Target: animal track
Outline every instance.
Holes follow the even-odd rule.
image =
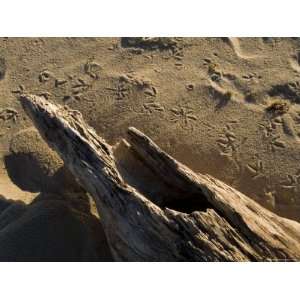
[[[169,50],[168,53],[169,54],[162,57],[167,60],[172,59],[173,59],[177,62],[175,62],[175,66],[183,66],[182,59],[183,61],[184,55],[184,48],[182,47],[174,47],[174,48]]]
[[[252,176],[252,179],[256,179],[256,178],[265,176],[264,173],[264,169],[263,162],[261,160],[257,160],[255,164],[256,165],[248,164],[246,165],[247,169],[251,172]]]
[[[80,101],[84,99],[86,99],[84,95],[91,87],[93,85],[80,77],[74,76],[69,76],[68,80],[66,79],[55,79],[54,85],[58,92],[62,98],[63,102],[67,103],[73,101]]]
[[[154,85],[148,80],[143,78],[139,78],[132,75],[121,75],[119,79],[119,82],[124,84],[125,85],[129,88],[129,87],[134,90],[138,92],[141,91],[147,96],[156,97],[157,93],[157,91]]]
[[[116,98],[116,100],[122,100],[129,96],[128,95],[130,90],[128,86],[125,82],[121,81],[121,82],[119,81],[117,85],[115,87],[111,88],[105,88],[108,90],[112,91],[114,94]]]
[[[298,171],[297,173],[292,175],[288,174],[286,176],[286,181],[283,181],[282,183],[282,187],[284,188],[294,190],[292,191],[297,192],[298,186],[299,183],[300,185],[300,172]]]
[[[165,110],[163,106],[159,103],[155,102],[148,102],[150,103],[145,103],[144,102],[143,107],[146,112],[146,113],[151,114],[155,112],[163,112]]]
[[[134,112],[138,114],[150,114],[156,111],[163,111],[165,108],[153,99],[157,97],[157,90],[153,84],[148,80],[142,77],[137,76],[132,74],[122,74],[113,82],[115,82],[113,87],[106,87],[105,89],[111,92],[111,94],[117,102],[119,108],[120,108]]]
[[[219,147],[221,150],[221,155],[227,155],[232,156],[234,151],[235,152],[236,152],[238,147],[237,137],[236,136],[232,131],[232,129],[230,125],[226,125],[225,130],[221,137],[217,140],[217,143]]]
[[[274,135],[274,131],[275,133],[277,126],[276,128],[276,124],[272,121],[268,120],[268,123],[266,124],[259,124],[259,128],[260,126],[263,130],[263,134],[265,138],[272,137],[270,136]]]
[[[88,61],[84,66],[84,72],[91,77],[91,78],[96,80],[99,79],[99,73],[101,69],[101,66],[97,63],[92,61]]]
[[[184,106],[180,105],[176,107],[175,107],[170,110],[172,115],[171,119],[170,120],[175,123],[179,123],[182,128],[185,129],[189,129],[193,130],[194,128],[193,123],[199,119],[194,115],[194,110],[191,108],[187,106]]]
[[[273,152],[277,149],[280,148],[286,148],[286,143],[279,138],[281,138],[279,135],[277,136],[272,137],[271,142],[270,140],[270,145]]]
[[[286,147],[286,143],[281,139],[281,135],[278,133],[277,129],[277,125],[282,125],[281,117],[271,121],[269,119],[267,124],[259,124],[259,125],[263,130],[263,134],[264,140],[266,140],[268,144],[269,149],[274,152],[278,149]]]
[[[12,108],[7,108],[0,110],[0,119],[4,120],[2,121],[6,121],[13,120],[15,122],[16,122],[19,114],[18,114],[17,110],[16,110]]]
[[[250,73],[243,75],[242,74],[242,79],[249,81],[258,79],[262,79],[262,76],[257,74],[258,73],[252,72],[254,73]]]
[[[165,107],[158,102],[150,101],[152,102],[146,102],[141,105],[133,105],[129,107],[129,110],[135,113],[149,116],[156,113],[162,113],[165,111]]]
[[[72,88],[72,93],[76,95],[77,94],[88,90],[90,86],[90,84],[89,84],[82,79],[80,78],[78,78],[76,82],[73,84],[71,88]]]
[[[50,88],[54,88],[53,94],[57,98],[61,98],[64,103],[68,103],[72,101],[76,101],[87,100],[85,94],[92,86],[95,80],[99,78],[99,74],[98,73],[101,69],[100,65],[92,61],[88,61],[83,67],[80,73],[75,75],[67,74],[66,77],[60,77],[58,78],[52,73],[47,70],[43,70],[38,77],[40,83],[50,83],[51,86],[47,85]],[[50,94],[49,95],[48,91],[44,91],[43,94],[48,99]],[[15,93],[22,93],[25,91],[18,89],[20,90],[12,91]]]
[[[149,85],[149,86],[144,89],[144,94],[149,96],[154,97],[156,96],[157,92],[155,87]]]
[[[292,193],[288,199],[289,201],[293,203],[297,201],[298,199],[299,188],[300,182],[300,170],[299,170],[295,173],[297,174],[287,174],[285,180],[281,182],[281,188],[286,191]],[[285,200],[287,200],[286,198]]]
[[[216,141],[219,148],[219,152],[221,156],[225,156],[226,157],[231,161],[232,161],[239,175],[241,173],[244,167],[241,162],[239,154],[239,148],[246,142],[247,138],[245,138],[239,139],[236,135],[233,130],[233,126],[239,125],[237,120],[230,120],[223,129],[223,133],[220,136]]]
[[[184,55],[183,47],[177,47],[172,50],[171,51],[171,57],[175,59],[176,60],[181,61],[183,59]]]
[[[46,70],[42,71],[39,75],[39,81],[42,83],[44,83],[48,81],[52,78],[53,78],[53,74],[50,72]]]
[[[20,84],[16,90],[12,90],[11,92],[15,94],[20,94],[25,93],[25,89],[24,85],[21,84],[21,86]]]
[[[56,88],[64,85],[69,81],[63,79],[55,79],[55,86]]]

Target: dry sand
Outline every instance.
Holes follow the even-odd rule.
[[[300,134],[300,40],[289,38],[155,38],[149,39],[133,38],[1,38],[0,45],[0,194],[9,199],[21,199],[28,203],[40,193],[67,192],[83,193],[56,155],[40,138],[18,102],[18,95],[24,91],[41,95],[53,101],[80,111],[89,124],[110,143],[115,143],[125,136],[126,128],[133,126],[143,131],[166,151],[196,171],[213,175],[253,198],[266,207],[285,217],[300,220]]]

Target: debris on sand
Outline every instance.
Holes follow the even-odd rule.
[[[290,106],[289,103],[286,102],[282,100],[277,100],[272,103],[266,108],[266,111],[274,115],[280,115],[284,114],[288,112]]]
[[[167,49],[174,49],[178,44],[177,40],[175,38],[167,37],[123,37],[121,40],[121,45],[126,48],[127,47],[132,47],[145,49],[149,50],[153,50],[160,49],[160,50]]]

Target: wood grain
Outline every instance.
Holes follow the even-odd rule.
[[[118,261],[235,261],[300,260],[300,224],[278,216],[265,209],[248,197],[220,181],[208,175],[197,174],[160,149],[151,139],[135,128],[129,128],[127,141],[123,142],[132,159],[133,164],[118,168],[119,161],[114,153],[115,148],[109,145],[90,127],[85,122],[79,112],[51,103],[44,98],[33,95],[23,95],[19,98],[25,110],[45,140],[60,156],[65,164],[95,200],[113,256]],[[143,177],[149,180],[145,188],[139,182]],[[155,194],[160,196],[156,200]]]

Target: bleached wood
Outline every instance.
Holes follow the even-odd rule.
[[[278,216],[265,209],[251,199],[224,183],[208,175],[197,174],[170,156],[157,146],[151,139],[135,128],[129,128],[127,142],[123,142],[123,146],[131,160],[131,166],[122,156],[118,156],[115,148],[110,146],[87,125],[79,112],[49,102],[43,98],[32,95],[22,95],[21,101],[26,111],[49,146],[56,150],[70,170],[95,200],[113,256],[117,261],[233,261],[300,260],[300,224]]]

